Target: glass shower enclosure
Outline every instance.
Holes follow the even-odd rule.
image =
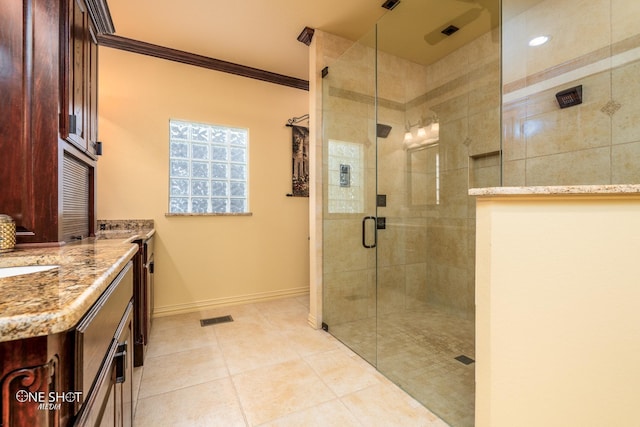
[[[468,188],[500,185],[500,51],[497,1],[448,1],[436,10],[423,0],[403,0],[396,8],[386,13],[372,30],[353,45],[329,66],[323,84],[323,322],[327,330],[453,427],[474,425],[475,205]],[[456,22],[462,37],[454,38],[435,30],[443,23]],[[432,27],[425,26],[425,16],[431,16]]]

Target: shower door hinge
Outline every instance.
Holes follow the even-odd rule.
[[[323,78],[327,76],[329,71],[329,67],[327,66],[322,69],[321,74],[322,78]]]

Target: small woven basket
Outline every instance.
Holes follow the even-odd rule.
[[[15,223],[11,217],[7,215],[0,214],[0,253],[12,251],[14,249],[16,242],[16,228]]]

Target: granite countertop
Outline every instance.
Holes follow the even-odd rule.
[[[96,240],[122,240],[130,242],[137,240],[145,240],[149,238],[155,234],[155,229],[150,229],[142,228],[144,229],[128,230],[103,230],[96,232]]]
[[[135,254],[138,248],[130,238],[125,239],[119,238],[105,239],[90,238],[60,247],[21,249],[0,255],[0,268],[25,265],[56,265],[60,267],[42,272],[4,278],[0,278],[0,341],[9,341],[57,333],[73,328]]]
[[[469,189],[469,195],[476,196],[502,196],[535,195],[603,195],[629,194],[640,193],[640,185],[628,184],[621,184],[619,185],[585,185],[563,186],[543,186],[521,187],[499,187],[477,188]]]
[[[99,231],[96,232],[96,239],[127,239],[131,241],[150,238],[155,232],[154,221],[150,219],[130,219],[108,220],[102,220],[98,219],[97,223]]]

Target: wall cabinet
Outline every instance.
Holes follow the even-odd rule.
[[[5,167],[0,168],[0,181],[4,185],[0,195],[0,211],[14,218],[18,232],[18,243],[60,242],[91,235],[95,232],[95,181],[97,125],[97,34],[114,32],[105,0],[24,0],[4,2],[0,11],[0,51],[4,52],[0,67],[0,112],[0,149]],[[75,170],[65,170],[65,159],[71,159],[84,165],[76,176]]]
[[[63,7],[63,36],[60,55],[61,67],[64,71],[61,79],[61,87],[62,111],[60,119],[60,134],[62,138],[71,143],[95,160],[97,136],[97,77],[98,49],[95,27],[89,16],[89,12],[84,0],[64,0]]]

